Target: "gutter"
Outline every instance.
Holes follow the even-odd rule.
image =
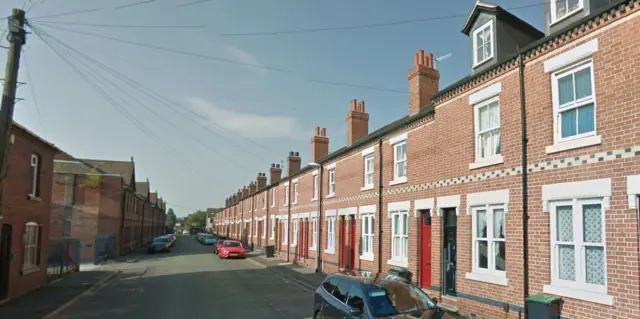
[[[528,239],[529,236],[528,231],[528,178],[527,155],[527,146],[528,140],[527,136],[526,109],[525,86],[525,78],[524,76],[525,68],[523,51],[520,51],[518,56],[519,64],[520,105],[521,119],[521,148],[522,190],[522,213],[523,243],[523,294],[524,312],[526,317],[528,313],[528,309],[526,300],[529,296],[529,271],[528,262],[529,258]]]
[[[379,170],[378,190],[379,194],[378,199],[378,253],[378,273],[382,273],[383,262],[382,262],[383,232],[382,222],[383,218],[382,208],[383,202],[383,138],[380,138],[378,144],[379,166],[378,172]]]

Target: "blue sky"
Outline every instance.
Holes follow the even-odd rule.
[[[421,48],[438,56],[451,53],[452,57],[439,65],[441,74],[440,87],[444,87],[469,73],[469,40],[460,31],[466,18],[458,15],[471,13],[475,0],[432,1],[334,0],[216,0],[188,6],[178,6],[194,0],[159,0],[136,6],[115,8],[143,0],[31,0],[35,5],[27,14],[42,31],[67,46],[57,50],[77,50],[160,95],[155,101],[135,87],[115,78],[109,78],[117,87],[101,81],[100,86],[127,111],[128,117],[122,114],[86,82],[35,34],[29,35],[19,79],[30,84],[19,87],[15,119],[22,124],[76,157],[118,160],[135,159],[137,180],[149,179],[152,190],[156,190],[180,216],[202,208],[223,206],[225,197],[255,178],[258,172],[267,172],[270,163],[280,163],[291,149],[300,152],[304,163],[309,162],[309,140],[315,126],[326,127],[332,151],[346,143],[345,117],[350,99],[364,100],[370,116],[370,131],[405,115],[408,109],[406,93],[322,84],[313,80],[337,82],[400,91],[407,91],[406,73],[411,66],[414,52]],[[263,32],[370,24],[452,15],[456,18],[351,30],[255,36],[229,36],[224,34]],[[542,30],[543,0],[495,1],[505,8],[541,4],[511,12]],[[188,55],[131,45],[62,30],[58,27],[192,53]],[[114,28],[72,25],[73,23],[120,25],[197,25],[205,28]],[[2,16],[9,15],[12,7],[21,7],[26,0],[3,0],[0,4]],[[225,62],[197,56],[204,55],[247,64],[281,69],[285,72]],[[97,8],[88,13],[36,19],[45,16]],[[107,72],[86,61],[81,61],[107,76]],[[6,59],[6,50],[0,50],[0,58]],[[6,27],[6,19],[0,26],[0,34]],[[75,67],[82,67],[81,62],[73,61]],[[167,99],[176,104],[159,103]]]

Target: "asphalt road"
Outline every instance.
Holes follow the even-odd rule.
[[[212,254],[211,246],[205,246],[196,242],[192,235],[179,236],[176,245],[171,253],[149,255],[137,262],[131,264],[118,276],[94,292],[81,297],[61,314],[61,318],[130,318],[134,319],[153,318],[221,318],[300,319],[310,317],[312,310],[313,292],[306,290],[300,286],[286,281],[281,277],[249,260],[221,260]]]

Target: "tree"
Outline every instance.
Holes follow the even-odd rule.
[[[172,208],[170,208],[167,213],[166,220],[166,225],[168,228],[173,230],[175,226],[177,221],[177,217],[174,212]]]
[[[185,226],[190,227],[205,227],[206,225],[207,212],[205,211],[199,210],[191,214],[187,217],[185,222]]]

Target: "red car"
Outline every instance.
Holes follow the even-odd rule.
[[[245,253],[243,245],[240,241],[230,240],[225,240],[222,244],[218,251],[218,255],[220,259],[233,258],[246,258]]]
[[[213,245],[213,252],[214,254],[218,254],[220,249],[221,248],[223,243],[226,240],[222,239],[218,239]]]

